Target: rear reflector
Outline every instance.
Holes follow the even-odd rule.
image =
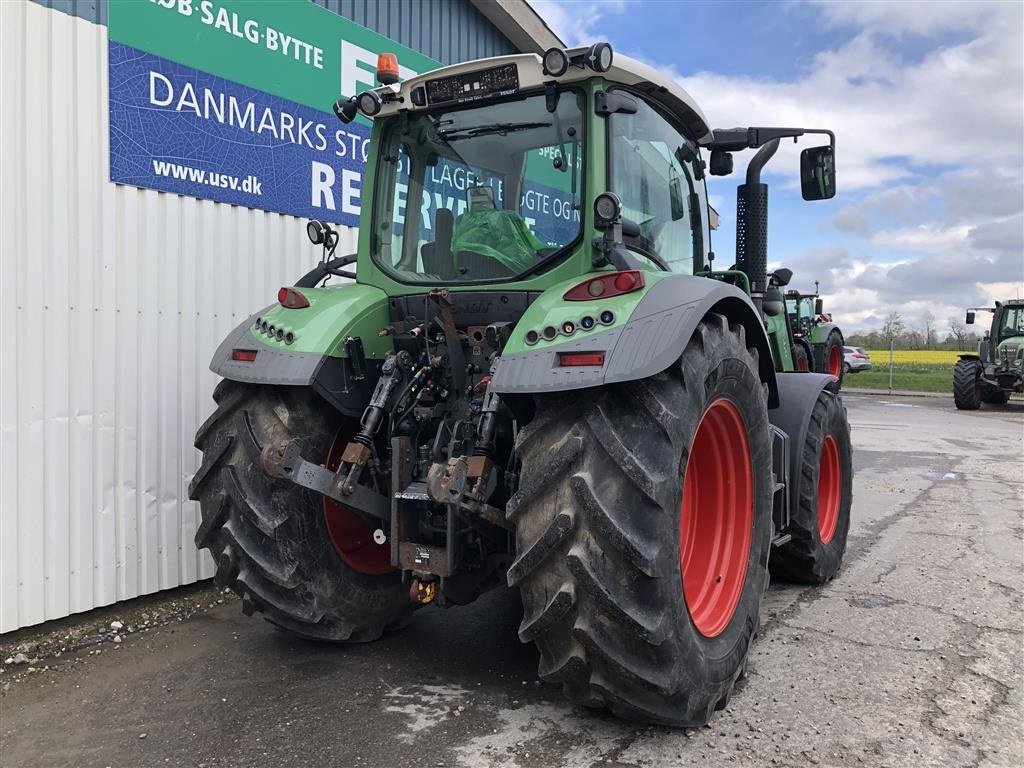
[[[255,361],[258,350],[238,349],[234,349],[232,352],[232,360],[242,362],[251,362]]]
[[[289,287],[280,287],[278,294],[278,300],[282,307],[295,309],[298,308],[305,308],[310,306],[308,299],[297,289]]]
[[[589,366],[603,366],[605,359],[605,352],[558,352],[558,363],[560,367]]]

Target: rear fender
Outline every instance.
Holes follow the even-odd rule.
[[[354,283],[330,288],[301,288],[309,303],[308,307],[292,310],[274,303],[250,317],[227,335],[214,354],[209,369],[224,378],[246,383],[280,386],[311,386],[343,414],[357,416],[361,414],[378,375],[380,362],[391,348],[390,340],[379,336],[379,331],[388,323],[388,299],[381,289]],[[367,364],[364,379],[355,379],[345,343],[349,337],[360,337]],[[291,333],[291,343],[264,332],[257,323],[259,319]],[[237,349],[256,351],[255,359],[248,361],[233,360],[233,351]]]
[[[801,462],[802,452],[812,411],[819,395],[824,391],[831,397],[839,397],[835,390],[836,378],[826,374],[806,373],[777,373],[779,400],[778,406],[769,410],[769,422],[785,433],[789,439],[788,464],[788,483],[786,491],[790,510],[796,509],[799,503],[800,485],[802,479]]]
[[[507,394],[530,394],[572,390],[643,379],[665,370],[679,359],[700,321],[710,313],[719,313],[744,327],[747,343],[758,350],[760,379],[769,387],[769,408],[778,403],[775,367],[768,338],[761,319],[746,293],[730,284],[703,277],[672,275],[659,279],[635,306],[625,323],[607,330],[576,334],[571,340],[560,343],[539,344],[536,349],[503,355],[496,365],[491,386],[495,392]],[[605,351],[604,366],[558,367],[558,352],[589,352]],[[520,328],[539,324],[533,318],[525,317]],[[565,313],[577,311],[567,303]]]

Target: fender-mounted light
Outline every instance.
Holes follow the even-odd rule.
[[[605,273],[589,279],[572,288],[563,295],[563,299],[567,301],[591,301],[597,298],[609,298],[643,289],[645,284],[643,271],[637,270],[628,270],[626,271]]]
[[[232,349],[232,360],[240,362],[254,362],[257,356],[258,350],[246,349]]]
[[[279,304],[283,307],[292,309],[305,308],[311,306],[308,300],[302,293],[296,289],[291,287],[280,287],[278,294],[278,298]]]
[[[605,352],[558,352],[558,363],[559,367],[600,366],[604,366],[605,356]]]
[[[384,85],[391,85],[398,82],[400,76],[397,55],[393,53],[380,53],[378,56],[376,72],[377,80]]]

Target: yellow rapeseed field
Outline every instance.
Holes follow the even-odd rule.
[[[957,362],[960,352],[953,350],[893,350],[893,360],[895,365],[944,365],[953,366]],[[889,356],[889,350],[868,350],[873,366],[888,366]],[[968,351],[974,352],[976,350],[972,349]]]

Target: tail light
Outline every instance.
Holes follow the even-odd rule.
[[[232,354],[232,360],[240,362],[254,362],[257,356],[258,350],[244,349],[233,349]]]
[[[638,270],[605,273],[589,279],[572,288],[563,295],[563,299],[569,301],[590,301],[600,298],[608,298],[629,293],[642,289],[645,284],[643,271]]]
[[[558,363],[560,367],[595,366],[603,366],[605,359],[605,352],[558,352]]]
[[[852,355],[853,358],[860,359],[866,359],[866,356],[862,354],[856,353]]]
[[[278,300],[281,306],[292,309],[305,308],[310,306],[308,299],[297,289],[289,287],[280,287],[278,294]]]

